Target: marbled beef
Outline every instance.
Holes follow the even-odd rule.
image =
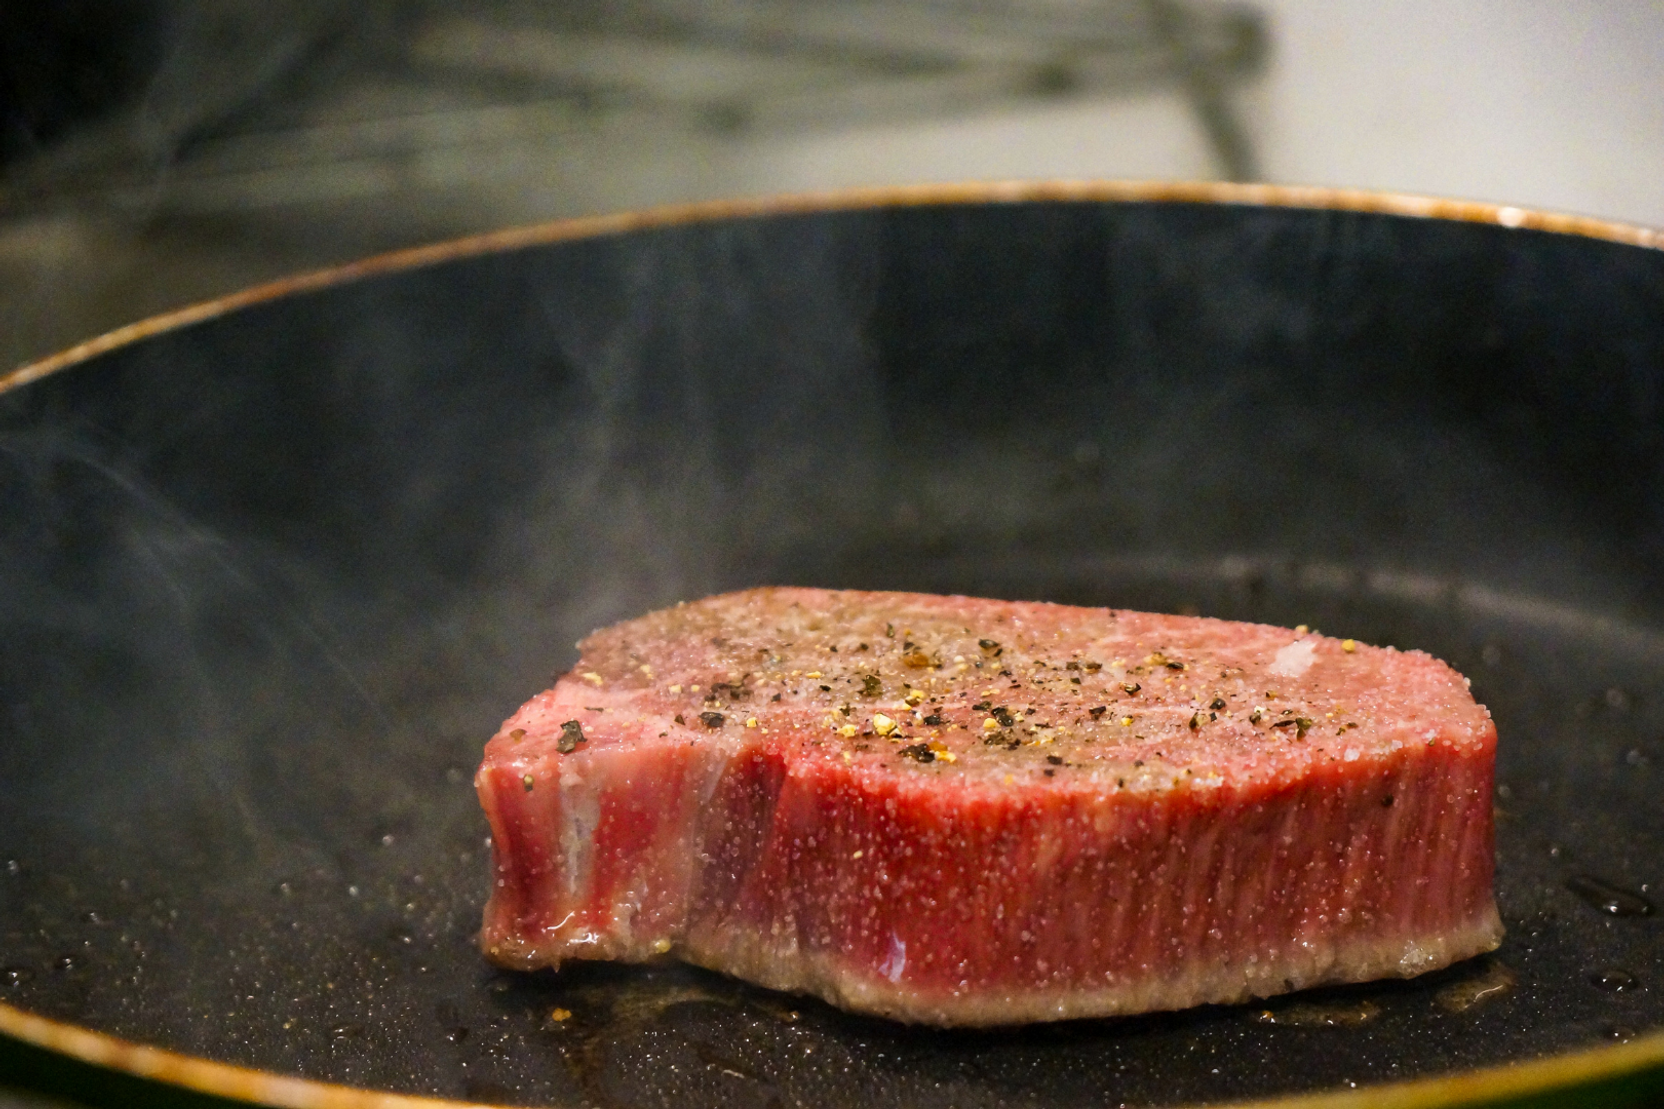
[[[592,634],[576,669],[519,709],[489,743],[476,783],[494,835],[494,885],[480,940],[487,956],[508,968],[554,967],[569,959],[645,960],[668,955],[772,987],[814,994],[849,1010],[941,1025],[984,1025],[1139,1012],[1261,997],[1321,984],[1418,974],[1494,948],[1502,932],[1492,896],[1494,725],[1460,676],[1435,658],[1268,626],[1058,605],[899,594],[760,588],[659,611]]]

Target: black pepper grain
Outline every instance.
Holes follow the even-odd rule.
[[[570,720],[563,723],[561,734],[556,743],[557,751],[562,754],[570,754],[586,741],[580,722],[576,720]]]

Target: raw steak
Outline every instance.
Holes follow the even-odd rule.
[[[730,594],[649,614],[591,635],[576,670],[523,706],[488,744],[476,784],[494,835],[494,886],[480,940],[487,956],[508,968],[554,967],[569,959],[682,959],[768,986],[814,994],[849,1010],[941,1025],[985,1025],[1138,1012],[1250,999],[1321,984],[1418,974],[1494,948],[1502,932],[1492,896],[1494,724],[1458,674],[1434,658],[1267,626],[1036,603],[780,588]]]

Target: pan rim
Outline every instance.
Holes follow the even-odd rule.
[[[1100,203],[1182,203],[1355,212],[1492,225],[1588,238],[1664,251],[1664,230],[1599,218],[1482,201],[1341,187],[1198,181],[1094,179],[1016,180],[861,187],[687,202],[529,224],[406,248],[284,277],[145,318],[114,329],[0,374],[0,395],[123,346],[260,303],[367,277],[516,249],[652,229],[736,219],[876,209],[1055,202]]]
[[[0,1033],[89,1064],[223,1098],[290,1109],[479,1109],[490,1104],[355,1087],[226,1063],[143,1044],[34,1014],[0,1001]],[[1268,1099],[1215,1103],[1215,1109],[1436,1109],[1545,1094],[1633,1074],[1664,1062],[1664,1031],[1655,1031],[1629,1041],[1527,1061],[1501,1064],[1463,1072],[1381,1084],[1365,1084],[1343,1091],[1319,1091]]]
[[[690,202],[530,224],[407,248],[278,279],[139,320],[0,374],[0,395],[136,342],[255,305],[368,277],[534,246],[721,220],[892,208],[1013,204],[1035,202],[1204,204],[1366,213],[1482,224],[1580,237],[1664,251],[1664,231],[1616,221],[1487,202],[1337,187],[1156,180],[1015,180],[869,187]],[[463,1109],[478,1103],[352,1087],[226,1063],[155,1047],[42,1016],[0,1002],[0,1033],[86,1063],[228,1099],[300,1109]],[[1633,1074],[1664,1064],[1664,1029],[1628,1041],[1441,1076],[1220,1105],[1220,1109],[1429,1109],[1540,1094]]]

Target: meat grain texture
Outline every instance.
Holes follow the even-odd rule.
[[[1123,611],[949,597],[776,588],[746,591],[670,608],[599,631],[583,642],[578,667],[517,711],[489,743],[476,783],[494,836],[494,884],[480,939],[487,957],[509,968],[556,967],[568,959],[681,959],[774,988],[813,994],[848,1010],[937,1025],[994,1025],[1229,1003],[1324,984],[1419,974],[1495,948],[1502,932],[1492,895],[1494,725],[1461,676],[1433,657],[1274,627]]]

